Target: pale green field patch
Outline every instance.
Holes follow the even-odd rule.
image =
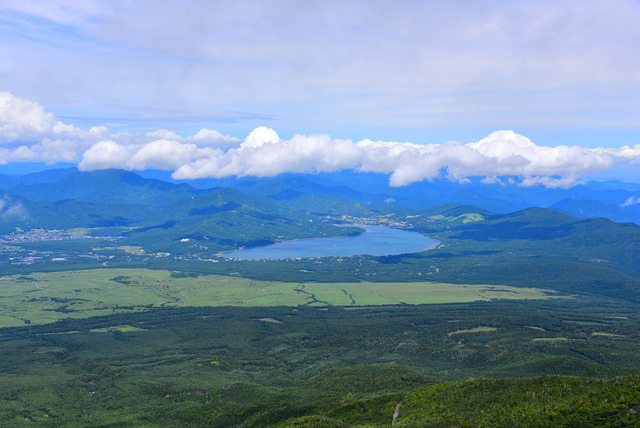
[[[563,341],[567,341],[570,339],[563,337],[558,337],[554,338],[536,338],[532,339],[532,341],[541,342],[550,342]]]
[[[436,215],[428,217],[429,219],[438,220],[455,221],[461,219],[464,224],[472,222],[482,221],[486,218],[480,214],[476,213],[467,213],[459,216],[452,216]]]
[[[79,228],[72,228],[67,230],[67,233],[71,235],[87,235],[91,229],[86,228],[82,227],[77,227]]]
[[[273,318],[260,318],[256,320],[270,323],[275,323],[279,324],[283,322]]]
[[[594,333],[593,331],[592,336],[603,336],[608,337],[619,338],[626,337],[623,335],[615,334],[611,333],[595,332]]]
[[[143,329],[139,328],[129,325],[120,325],[122,326],[118,326],[102,328],[92,329],[88,331],[92,332],[96,332],[100,333],[103,332],[112,332],[116,331],[123,332],[146,331]]]
[[[39,348],[34,351],[35,354],[58,353],[65,352],[67,351],[67,349],[63,347],[41,347],[43,348]]]
[[[18,318],[6,315],[0,314],[0,328],[17,326],[20,325],[25,325],[25,322],[21,320]]]
[[[459,334],[473,333],[486,332],[491,332],[499,330],[496,327],[480,326],[475,328],[458,330],[448,333],[449,336]]]
[[[503,299],[539,299],[562,298],[549,290],[490,285],[452,284],[429,282],[395,283],[292,283],[272,281],[261,281],[238,277],[215,275],[184,276],[173,277],[170,271],[139,269],[107,269],[102,269],[5,276],[0,283],[0,327],[48,323],[64,318],[84,318],[126,312],[146,311],[153,308],[171,306],[340,306],[349,307],[457,303]]]
[[[565,322],[575,324],[581,326],[606,326],[608,325],[607,323],[588,321],[578,321],[568,320]]]

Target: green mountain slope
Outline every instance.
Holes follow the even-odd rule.
[[[72,167],[68,168],[58,168],[36,172],[26,174],[18,175],[0,174],[0,188],[7,189],[14,187],[20,184],[26,185],[44,183],[53,183],[66,176],[77,172],[77,168]]]
[[[133,229],[125,235],[127,242],[133,245],[140,245],[155,251],[165,251],[177,254],[213,253],[224,250],[236,249],[240,247],[265,245],[278,241],[328,236],[337,236],[358,233],[358,229],[337,227],[316,216],[280,206],[275,201],[253,195],[248,195],[235,189],[223,188],[201,196],[192,196],[168,205],[158,214],[144,221],[145,226]]]
[[[0,234],[12,233],[17,229],[27,230],[34,229],[66,229],[70,228],[123,227],[131,226],[156,214],[157,208],[140,204],[110,205],[71,200],[51,201],[36,201],[24,198],[0,194],[1,207],[0,212]]]
[[[395,426],[400,428],[429,427],[523,427],[640,427],[640,376],[631,376],[608,380],[559,376],[525,379],[478,379],[445,383],[420,389],[403,398],[398,396],[387,396],[366,400],[356,400],[336,405],[320,414],[293,419],[274,426],[281,428],[292,427],[323,428],[364,426],[377,427]]]
[[[550,209],[530,208],[516,213],[491,217],[486,221],[473,223],[456,228],[450,236],[451,239],[476,241],[481,242],[518,241],[522,248],[536,248],[546,251],[547,255],[581,257],[617,263],[635,273],[640,273],[640,254],[637,250],[640,246],[640,226],[630,223],[616,223],[607,219],[576,219]]]
[[[524,285],[546,287],[573,292],[599,293],[624,298],[639,298],[640,291],[640,226],[630,223],[616,223],[606,219],[576,219],[550,209],[532,208],[505,215],[486,215],[469,222],[450,220],[458,217],[421,217],[409,220],[415,230],[440,240],[442,244],[438,249],[421,254],[419,258],[401,256],[384,260],[389,263],[406,262],[417,265],[437,266],[438,271],[430,275],[436,280],[480,282],[490,280],[512,285]],[[457,208],[474,214],[475,210]]]
[[[7,191],[13,195],[38,200],[60,200],[71,199],[89,202],[111,204],[133,204],[162,205],[189,196],[206,193],[206,190],[196,189],[186,184],[173,184],[158,180],[144,178],[132,172],[112,169],[86,172],[79,172],[67,175],[54,183],[21,184]]]

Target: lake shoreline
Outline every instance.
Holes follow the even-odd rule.
[[[233,250],[222,252],[220,256],[232,260],[279,260],[330,257],[351,257],[360,255],[383,256],[416,253],[435,249],[441,242],[412,231],[391,228],[384,226],[354,225],[338,225],[338,226],[363,228],[366,232],[353,236],[309,238],[278,242],[263,246]],[[238,254],[243,254],[239,258]]]

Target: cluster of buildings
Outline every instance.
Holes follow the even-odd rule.
[[[60,240],[75,239],[104,239],[113,240],[119,237],[105,236],[95,236],[87,234],[82,231],[75,232],[71,230],[56,230],[34,229],[27,231],[19,231],[4,235],[0,237],[0,243],[12,243],[35,242]]]

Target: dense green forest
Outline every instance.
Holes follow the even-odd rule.
[[[637,422],[638,378],[628,376],[639,373],[640,331],[637,305],[614,300],[581,298],[567,302],[554,300],[376,307],[349,310],[339,307],[235,307],[171,308],[82,319],[64,319],[55,323],[2,329],[0,413],[5,426],[191,426],[214,427],[251,426],[390,426],[395,407],[400,404],[397,426],[601,426],[606,419],[614,426],[634,426]]]

